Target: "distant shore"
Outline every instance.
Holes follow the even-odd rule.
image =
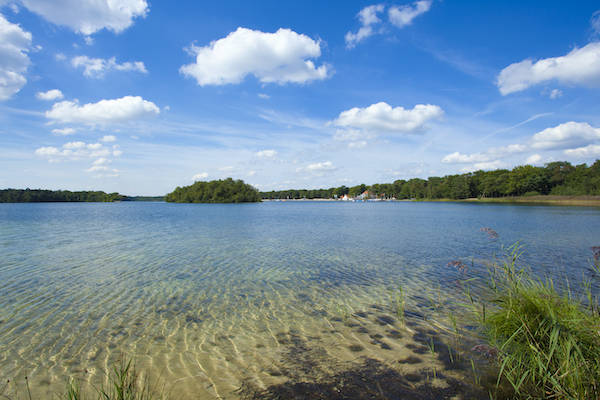
[[[406,202],[454,202],[477,203],[499,203],[540,204],[574,206],[583,206],[600,207],[600,196],[588,196],[590,195],[579,196],[538,195],[540,196],[526,196],[518,197],[512,196],[508,197],[490,198],[444,199],[412,199],[390,200],[383,200],[383,201]],[[313,199],[262,199],[263,202],[302,202],[306,201],[317,202],[347,202],[336,199],[326,198],[315,198]],[[370,202],[376,202],[378,201],[368,200]]]
[[[442,202],[458,202],[481,203],[509,203],[532,204],[546,204],[553,205],[576,206],[585,206],[600,207],[600,196],[592,196],[588,195],[580,196],[569,196],[547,195],[540,195],[538,196],[525,196],[517,197],[513,196],[509,197],[489,198],[448,199],[420,199],[415,201]]]

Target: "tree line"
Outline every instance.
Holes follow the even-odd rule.
[[[380,197],[402,199],[460,199],[486,197],[526,196],[537,195],[600,195],[600,160],[596,160],[592,165],[582,164],[574,166],[568,162],[559,161],[547,163],[543,168],[529,165],[517,166],[511,170],[501,169],[490,171],[481,171],[423,179],[415,178],[407,180],[397,180],[392,183],[385,183],[369,185],[362,184],[350,187],[343,186],[326,189],[294,189],[278,191],[260,192],[262,199],[290,199],[339,198],[345,195],[355,197],[368,190],[370,195]]]
[[[75,192],[63,190],[53,191],[54,190],[31,189],[6,189],[0,190],[0,203],[13,203],[36,202],[106,202],[121,201],[126,199],[126,197],[117,193],[106,193],[102,191],[75,191]]]
[[[189,186],[178,187],[172,192],[168,194],[165,199],[167,202],[188,203],[231,203],[254,202],[260,202],[261,198],[258,191],[253,187],[245,183],[241,180],[233,180],[231,177],[224,180],[202,181],[198,181]]]

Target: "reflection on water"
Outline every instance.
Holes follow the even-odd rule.
[[[449,310],[462,295],[464,278],[481,276],[485,270],[483,262],[505,245],[520,239],[526,246],[526,258],[539,273],[567,274],[574,283],[581,277],[600,232],[600,209],[428,203],[335,204],[310,203],[271,203],[240,205],[177,205],[161,203],[125,203],[121,204],[0,204],[0,377],[19,381],[28,375],[33,391],[43,396],[61,391],[69,374],[95,383],[105,378],[103,372],[121,357],[135,358],[138,369],[164,382],[175,398],[289,398],[294,393],[323,393],[323,398],[332,398],[342,390],[353,397],[379,389],[395,398],[417,392],[421,398],[437,398],[469,392],[473,377],[461,369],[473,355],[441,328],[446,325],[438,310]],[[405,297],[405,321],[397,311],[400,288]],[[501,236],[493,241],[479,229],[490,226]],[[452,268],[451,260],[461,260],[466,269]]]

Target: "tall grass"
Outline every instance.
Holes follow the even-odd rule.
[[[600,317],[598,313],[597,302],[591,291],[591,285],[585,285],[587,293],[579,299],[568,290],[558,290],[550,279],[542,280],[534,279],[527,270],[518,267],[518,260],[521,253],[518,245],[514,245],[509,250],[506,260],[491,269],[487,305],[471,303],[477,311],[484,334],[496,353],[499,370],[498,383],[503,379],[510,383],[517,397],[529,399],[600,399]]]
[[[117,362],[107,374],[107,382],[100,386],[89,385],[85,382],[72,378],[70,378],[63,393],[56,394],[55,398],[63,400],[166,400],[168,397],[164,394],[164,390],[150,384],[147,378],[140,375],[131,360],[128,361],[122,360]],[[18,391],[16,385],[11,389],[9,386],[10,381],[0,389],[0,398],[10,400],[18,400],[22,399],[31,400],[37,399],[31,395],[27,378],[26,379],[27,396],[21,396]],[[81,384],[85,383],[85,389]]]

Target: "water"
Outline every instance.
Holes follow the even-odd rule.
[[[485,275],[485,264],[504,246],[520,241],[525,251],[522,260],[537,273],[568,277],[575,291],[592,258],[590,247],[600,245],[600,209],[591,208],[445,203],[360,203],[270,202],[261,204],[223,205],[140,203],[0,204],[0,378],[21,382],[27,374],[34,393],[45,397],[63,390],[68,375],[92,383],[107,379],[104,372],[120,358],[134,358],[139,368],[155,382],[160,382],[177,398],[241,398],[274,388],[288,388],[297,382],[334,380],[341,372],[369,367],[374,374],[384,370],[415,378],[410,385],[449,393],[470,379],[467,373],[444,365],[443,355],[425,352],[425,342],[443,340],[436,328],[444,324],[435,306],[451,308],[464,289],[461,280]],[[406,294],[406,330],[395,311],[400,286]],[[451,260],[462,260],[468,268],[466,274],[446,265]],[[491,227],[500,234],[498,240],[490,240],[480,228]]]

